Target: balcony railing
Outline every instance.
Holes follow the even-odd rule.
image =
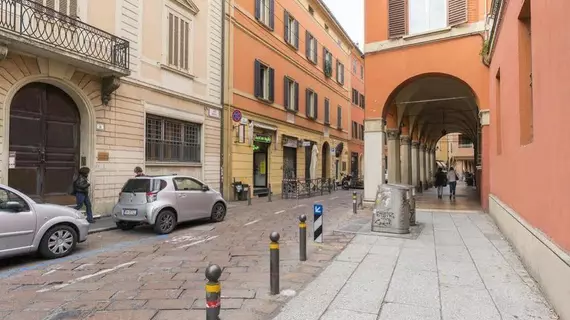
[[[87,60],[92,59],[104,64],[119,68],[128,71],[129,67],[129,42],[125,40],[66,15],[55,10],[29,0],[0,0],[0,30],[7,31],[28,40],[49,46],[55,49],[78,55]]]

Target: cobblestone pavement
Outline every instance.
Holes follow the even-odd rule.
[[[86,244],[81,244],[78,252],[67,258],[54,261],[40,261],[28,258],[12,259],[0,266],[0,320],[106,319],[137,320],[201,319],[205,317],[204,269],[212,262],[223,266],[221,319],[250,320],[270,318],[289,297],[285,295],[269,296],[269,233],[277,230],[281,235],[281,289],[298,291],[315,277],[345,246],[353,236],[348,234],[332,234],[333,229],[352,217],[351,192],[338,191],[330,195],[297,201],[276,199],[270,203],[255,200],[252,206],[239,205],[231,208],[225,221],[217,224],[193,224],[181,228],[168,236],[154,236],[149,228],[140,228],[127,232],[117,230],[90,235]],[[324,244],[319,245],[312,243],[312,204],[319,201],[324,204]],[[308,214],[308,261],[298,262],[298,214]]]

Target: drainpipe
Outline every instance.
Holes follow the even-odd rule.
[[[224,140],[225,130],[224,124],[225,102],[225,41],[226,9],[226,2],[223,0],[219,0],[222,4],[222,26],[221,47],[222,45],[221,54],[222,57],[221,62],[221,96],[220,98],[222,107],[220,121],[221,128],[220,143],[220,192],[223,198],[224,194],[224,148],[225,148],[224,144],[225,138]]]

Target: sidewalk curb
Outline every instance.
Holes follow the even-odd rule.
[[[116,226],[113,226],[109,227],[105,227],[93,229],[88,231],[88,234],[92,234],[99,233],[107,231],[109,231],[113,230],[118,229]]]

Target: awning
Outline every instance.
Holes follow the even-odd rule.
[[[251,121],[253,122],[253,126],[256,127],[267,130],[273,131],[277,131],[277,127],[272,125],[267,124],[255,121]]]

